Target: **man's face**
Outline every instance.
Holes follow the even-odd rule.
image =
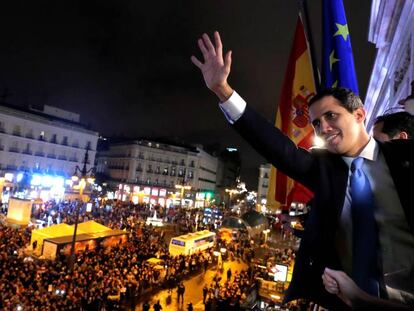
[[[382,132],[383,126],[384,125],[383,122],[380,121],[374,125],[373,132],[373,137],[379,141],[383,142],[388,141],[392,139],[388,134]]]
[[[330,152],[348,156],[357,156],[368,141],[368,136],[364,128],[365,112],[363,108],[359,108],[351,113],[339,104],[341,103],[332,96],[325,96],[311,105],[309,109],[311,120],[317,135],[324,140],[325,146]]]

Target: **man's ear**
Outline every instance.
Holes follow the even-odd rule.
[[[393,137],[393,139],[408,139],[408,135],[407,132],[403,131]]]
[[[353,113],[355,117],[358,122],[362,122],[362,124],[365,120],[366,116],[366,112],[364,108],[360,107],[355,110],[354,111]]]

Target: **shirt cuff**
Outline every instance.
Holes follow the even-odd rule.
[[[228,100],[224,102],[219,104],[220,108],[224,114],[226,118],[230,124],[234,124],[243,114],[245,110],[246,106],[246,103],[235,90],[233,93]]]

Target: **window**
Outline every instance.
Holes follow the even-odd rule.
[[[176,176],[176,168],[174,167],[171,168],[171,172],[170,176]]]
[[[62,141],[62,145],[68,145],[68,137],[66,136],[64,136]]]
[[[163,175],[168,175],[168,167],[165,167],[163,171]]]
[[[15,125],[13,129],[13,135],[20,136],[21,136],[21,129],[19,125]]]
[[[9,149],[10,152],[19,152],[19,148],[18,143],[17,141],[13,141],[12,145]]]
[[[57,141],[57,135],[55,134],[53,134],[51,139],[50,142],[52,143],[56,143]]]
[[[34,138],[33,133],[33,129],[31,129],[27,132],[26,137],[27,138],[33,139]]]
[[[32,154],[32,151],[30,150],[31,148],[30,147],[30,143],[28,143],[27,142],[26,147],[23,151],[24,154]]]
[[[40,133],[39,140],[40,140],[44,141],[45,139],[45,132],[44,131],[40,131]]]

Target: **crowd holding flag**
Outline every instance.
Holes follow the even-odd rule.
[[[276,126],[301,148],[308,149],[313,146],[313,130],[310,124],[308,109],[308,101],[316,92],[318,85],[313,70],[311,53],[302,20],[299,16],[297,21],[294,40],[281,92],[276,119]],[[333,87],[346,87],[358,94],[358,89],[348,25],[342,0],[323,0],[323,34],[322,81],[322,88]],[[272,165],[267,196],[267,206],[274,208],[288,208],[292,202],[308,203],[313,194],[306,188],[277,170]]]

